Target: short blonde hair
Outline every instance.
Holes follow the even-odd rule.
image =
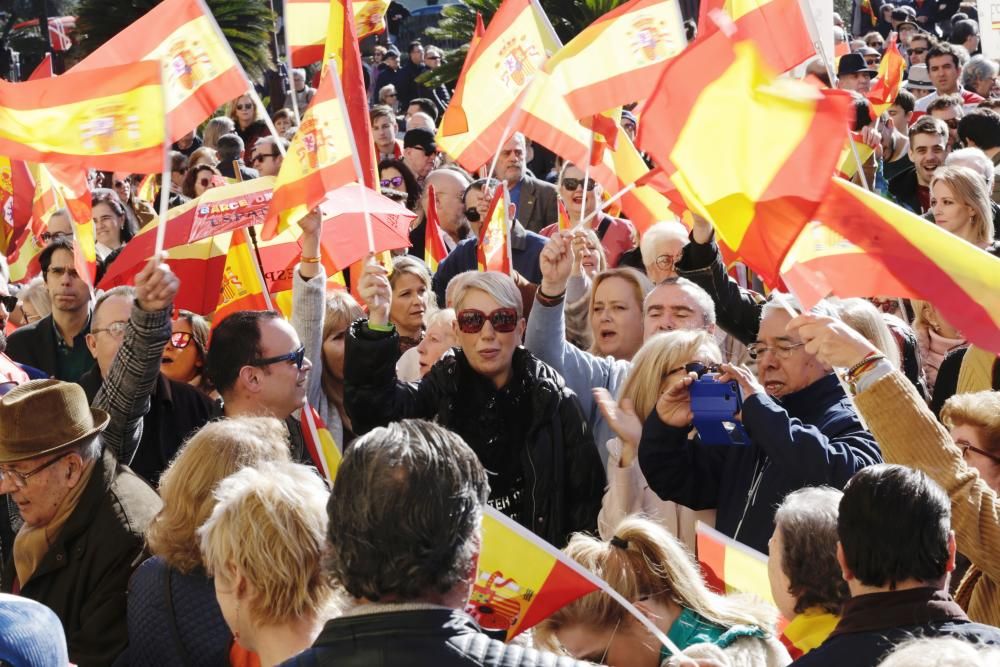
[[[721,363],[723,359],[722,353],[714,336],[703,330],[689,331],[684,329],[656,334],[645,341],[632,360],[631,369],[620,391],[618,401],[627,398],[632,401],[637,415],[645,416],[651,413],[661,392],[661,385],[667,373],[694,360],[699,351],[704,348],[709,349],[716,355],[715,359],[699,360],[708,363]]]
[[[773,633],[778,611],[769,605],[746,598],[721,596],[709,590],[693,557],[663,526],[647,519],[631,516],[621,520],[614,532],[614,543],[580,533],[574,534],[564,551],[568,556],[605,581],[617,592],[630,601],[661,595],[683,608],[691,610],[711,622],[728,628],[734,625],[756,626],[769,633]],[[609,630],[619,625],[629,614],[620,604],[605,593],[598,591],[579,598],[554,613],[535,627],[535,642],[550,650],[560,649],[555,634],[565,627],[579,626]]]
[[[216,504],[209,518],[197,532],[209,576],[231,578],[239,571],[258,592],[248,602],[249,613],[260,623],[280,625],[301,617],[319,613],[332,601],[333,587],[323,570],[328,520],[326,505],[330,492],[314,470],[301,464],[282,462],[243,469],[222,481],[214,494]]]
[[[900,368],[901,362],[900,349],[882,313],[870,302],[861,298],[848,298],[837,300],[831,299],[842,321],[863,336],[884,354],[894,368]]]
[[[160,479],[159,490],[164,506],[148,525],[146,537],[151,554],[163,558],[167,565],[182,573],[190,573],[203,565],[195,534],[196,530],[209,516],[215,503],[212,494],[219,482],[242,468],[268,462],[289,461],[288,431],[280,420],[267,417],[238,417],[211,422],[199,430],[185,443]]]
[[[47,316],[52,313],[51,300],[42,276],[36,276],[29,282],[27,286],[20,291],[18,295],[22,303],[26,302],[31,304],[40,319]]]
[[[500,307],[515,309],[519,320],[523,315],[523,300],[519,290],[511,277],[503,273],[494,271],[485,272],[470,272],[469,277],[464,278],[454,293],[454,301],[451,305],[456,311],[460,311],[465,298],[471,290],[478,290],[484,292],[497,302]]]
[[[981,391],[971,393],[955,394],[946,401],[942,409],[940,417],[943,424],[950,429],[955,426],[968,425],[978,430],[983,437],[985,448],[991,453],[1000,455],[1000,392],[990,391]]]
[[[630,267],[620,267],[604,270],[594,276],[591,286],[588,320],[588,325],[593,327],[593,318],[594,306],[597,290],[604,281],[613,278],[619,278],[629,283],[639,305],[640,312],[643,311],[645,298],[654,287],[646,275]],[[590,353],[596,353],[596,339],[590,349]]]
[[[948,185],[956,199],[961,204],[971,207],[974,212],[974,236],[965,240],[977,245],[982,245],[990,243],[994,236],[994,229],[990,197],[983,178],[970,168],[961,166],[943,166],[935,170],[930,184],[931,190],[939,180]]]
[[[218,139],[225,134],[235,132],[236,124],[235,119],[229,116],[216,116],[208,121],[204,128],[202,137],[203,141],[203,146],[215,150],[217,147]],[[192,163],[197,150],[192,153],[191,159]],[[235,104],[232,109],[235,110]]]

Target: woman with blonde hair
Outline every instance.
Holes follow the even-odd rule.
[[[690,364],[708,366],[721,363],[722,355],[714,336],[704,331],[678,331],[655,334],[647,340],[633,359],[629,373],[615,401],[605,388],[593,389],[594,398],[606,420],[618,436],[608,440],[607,486],[598,520],[601,537],[610,538],[616,525],[630,514],[641,514],[659,523],[691,550],[695,549],[695,526],[698,521],[714,526],[715,510],[696,511],[669,501],[663,501],[649,487],[639,467],[637,454],[643,418],[652,412],[659,396],[670,382],[684,374]]]
[[[990,248],[994,239],[994,226],[989,193],[982,177],[968,167],[956,166],[942,166],[935,171],[930,184],[931,203],[935,224],[978,247],[985,249]]]
[[[225,134],[236,132],[236,127],[235,120],[228,116],[218,116],[211,119],[206,123],[203,135],[203,143],[202,148],[217,149],[218,139]],[[191,161],[193,164],[196,151],[192,154]]]
[[[691,664],[692,660],[713,660],[722,665],[752,665],[756,667],[779,667],[790,663],[790,657],[774,633],[777,611],[771,606],[749,598],[717,595],[709,590],[694,559],[684,547],[660,525],[646,519],[631,516],[618,524],[608,542],[583,534],[574,535],[564,553],[607,582],[618,593],[630,601],[680,648],[688,660],[678,663],[653,635],[616,601],[602,591],[587,594],[559,610],[535,627],[535,641],[550,650],[560,649],[578,659],[619,667],[658,667],[662,665]]]
[[[581,229],[574,235],[571,246],[574,254],[572,271],[567,285],[565,302],[566,336],[567,340],[583,350],[592,350],[594,343],[594,337],[591,330],[590,316],[591,308],[592,282],[597,275],[608,268],[605,250],[595,232],[590,229]]]
[[[270,135],[270,131],[264,119],[264,115],[252,96],[245,93],[230,103],[227,114],[228,118],[234,122],[234,132],[243,140],[245,148],[243,160],[247,164],[251,164],[253,151],[257,140]]]
[[[632,268],[620,267],[598,273],[593,279],[590,297],[590,325],[593,342],[589,351],[596,356],[630,360],[642,345],[644,332],[643,317],[643,305],[645,297],[652,290],[652,285],[644,275]]]
[[[313,468],[290,462],[277,462],[254,468],[244,468],[220,483],[215,493],[216,504],[210,516],[197,533],[206,570],[214,577],[216,596],[227,624],[239,646],[258,655],[261,667],[271,667],[287,660],[311,646],[327,620],[335,615],[334,588],[323,568],[328,520],[326,506],[330,492]]]
[[[426,324],[426,318],[436,307],[436,303],[431,285],[431,277],[426,265],[419,260],[409,256],[393,257],[393,265],[389,280],[392,291],[392,307],[389,320],[398,330],[401,354],[420,343],[424,335]]]
[[[351,423],[344,407],[344,347],[347,328],[354,321],[364,316],[364,312],[350,293],[343,291],[335,291],[328,294],[325,300],[325,310],[322,323],[322,371],[319,384],[320,393],[315,391],[315,383],[310,379],[310,406],[325,406],[326,409],[317,408],[340,447],[345,447],[355,437],[351,429]]]
[[[964,335],[947,322],[930,301],[912,300],[914,315],[913,328],[916,334],[920,357],[929,393],[933,393],[940,367],[945,358],[953,351],[969,345]]]
[[[147,544],[152,557],[140,566],[130,580],[128,598],[129,664],[204,666],[227,664],[233,639],[216,601],[212,580],[206,573],[195,532],[210,515],[215,504],[212,493],[220,481],[244,467],[290,460],[287,431],[279,420],[261,417],[241,417],[211,422],[196,433],[183,447],[161,478],[159,489],[164,505],[147,529]]]

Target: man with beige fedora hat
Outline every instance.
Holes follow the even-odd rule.
[[[36,600],[52,609],[63,623],[71,660],[82,667],[111,664],[127,645],[126,594],[129,576],[144,558],[144,530],[163,504],[153,489],[127,468],[119,465],[112,452],[102,450],[100,435],[110,422],[108,412],[91,407],[81,386],[52,379],[32,381],[18,386],[0,398],[0,493],[9,494],[24,519],[4,568],[0,590]]]

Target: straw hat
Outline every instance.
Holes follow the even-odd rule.
[[[16,462],[59,451],[78,444],[104,430],[111,418],[105,411],[89,407],[84,389],[78,384],[49,379],[31,381],[16,387],[0,398],[0,464]]]

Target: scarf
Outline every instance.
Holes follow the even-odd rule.
[[[917,330],[919,351],[926,375],[928,390],[932,390],[935,383],[940,365],[949,352],[956,348],[966,344],[965,340],[958,338],[950,338],[942,336],[929,327],[919,327]]]
[[[23,589],[48,551],[53,541],[77,506],[80,498],[89,481],[97,462],[97,458],[86,463],[78,483],[63,499],[57,508],[55,516],[46,525],[32,527],[24,524],[15,536],[13,548],[13,559],[19,587]]]

